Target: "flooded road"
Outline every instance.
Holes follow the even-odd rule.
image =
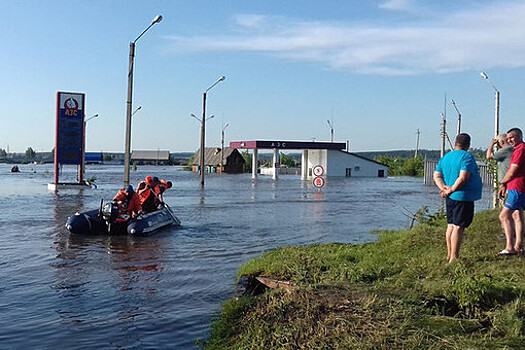
[[[53,165],[20,165],[21,173],[10,173],[11,165],[0,164],[0,230],[3,239],[0,257],[0,346],[4,349],[41,348],[94,349],[98,348],[133,349],[151,348],[196,349],[195,340],[206,338],[209,327],[224,301],[232,296],[239,266],[264,252],[281,246],[331,242],[358,243],[373,241],[377,237],[371,230],[406,228],[410,222],[405,213],[413,213],[426,204],[433,213],[442,205],[436,187],[422,185],[422,179],[405,178],[369,179],[328,179],[324,188],[319,192],[308,182],[301,181],[299,176],[282,176],[276,181],[264,176],[253,182],[250,175],[206,175],[206,188],[200,191],[198,175],[171,167],[141,167],[131,173],[131,182],[135,185],[149,175],[172,181],[175,186],[165,194],[165,199],[182,222],[181,228],[169,228],[147,237],[71,235],[64,227],[67,217],[75,212],[99,207],[101,198],[110,200],[122,185],[123,166],[87,166],[86,178],[96,176],[97,189],[47,191],[47,183],[53,182]],[[64,168],[61,181],[74,181],[76,168]],[[477,203],[477,210],[489,208],[491,195],[484,192],[484,199]]]

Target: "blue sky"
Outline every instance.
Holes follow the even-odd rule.
[[[448,131],[453,140],[458,115],[449,101],[453,98],[462,115],[462,131],[471,133],[474,147],[486,147],[494,133],[494,85],[501,91],[500,131],[516,126],[525,128],[525,99],[523,95],[525,76],[525,1],[446,0],[292,1],[134,1],[0,1],[0,82],[0,148],[9,148],[11,152],[23,152],[30,146],[37,151],[50,151],[54,145],[56,91],[82,92],[86,94],[86,116],[100,115],[87,123],[87,151],[123,152],[124,148],[129,43],[135,39],[157,14],[163,14],[163,21],[155,25],[136,44],[133,109],[142,106],[133,118],[132,149],[167,149],[171,151],[194,151],[199,147],[200,125],[190,114],[202,115],[202,93],[223,74],[227,78],[208,93],[207,114],[216,116],[206,123],[206,146],[220,146],[222,125],[227,124],[225,141],[255,140],[306,140],[329,141],[331,132],[326,119],[333,120],[336,142],[349,142],[352,151],[415,149],[417,129],[421,131],[420,148],[439,149],[441,114],[446,108]],[[491,82],[480,78],[479,71],[486,71]]]

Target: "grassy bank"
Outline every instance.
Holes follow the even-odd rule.
[[[447,265],[444,233],[446,224],[444,219],[421,224],[409,231],[389,231],[381,233],[378,242],[360,245],[329,244],[300,247],[287,247],[266,253],[244,265],[239,274],[252,274],[292,282],[294,286],[288,289],[272,289],[259,296],[243,297],[225,302],[204,349],[395,349],[525,349],[525,299],[525,256],[497,257],[496,253],[504,247],[497,211],[487,211],[476,214],[472,227],[466,230],[459,261]]]

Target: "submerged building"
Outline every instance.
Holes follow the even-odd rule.
[[[238,141],[230,143],[230,148],[241,149],[252,149],[252,177],[257,177],[258,171],[258,153],[259,149],[269,149],[273,150],[272,174],[275,179],[278,176],[280,167],[279,152],[289,150],[302,150],[301,169],[301,178],[306,179],[314,177],[313,168],[322,169],[322,176],[331,177],[388,177],[388,166],[367,158],[346,151],[346,143],[324,142],[279,141]]]
[[[206,172],[215,173],[230,173],[228,174],[242,173],[245,162],[244,158],[237,149],[227,148],[222,149],[218,147],[205,148],[204,158],[205,162]],[[200,148],[193,157],[192,166],[192,171],[198,172],[200,167],[201,159]]]

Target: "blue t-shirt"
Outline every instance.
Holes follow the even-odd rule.
[[[453,185],[459,176],[461,170],[468,171],[471,175],[467,182],[448,197],[457,201],[475,201],[481,199],[482,193],[482,181],[479,173],[479,169],[473,156],[473,155],[463,150],[454,150],[444,155],[438,163],[436,167],[435,171],[443,174],[444,181],[447,186],[453,186]]]

